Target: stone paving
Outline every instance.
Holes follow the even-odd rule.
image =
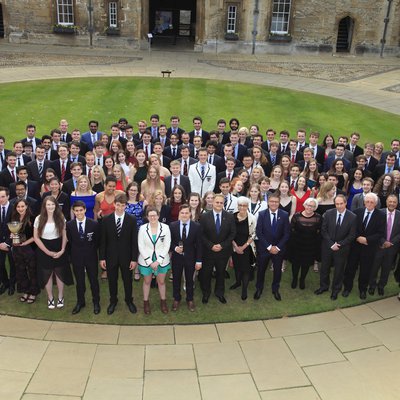
[[[42,321],[0,316],[0,399],[47,400],[131,399],[220,400],[228,399],[297,400],[398,399],[398,368],[400,364],[400,304],[396,296],[364,305],[326,313],[274,320],[186,326],[113,326]],[[345,99],[400,114],[400,99],[397,91],[382,90],[400,84],[399,70],[391,67],[400,60],[393,58],[389,59],[345,58],[338,60],[326,58],[269,56],[274,62],[311,63],[345,63],[356,65],[378,64],[387,66],[381,72],[352,82],[337,82],[259,72],[231,70],[198,62],[211,59],[251,58],[247,56],[214,56],[191,53],[145,52],[128,53],[111,49],[107,50],[36,46],[13,46],[0,42],[0,54],[12,53],[17,61],[16,53],[42,55],[54,60],[55,55],[80,57],[81,64],[69,65],[66,61],[56,65],[0,68],[0,83],[8,82],[83,76],[160,76],[161,69],[173,69],[172,76],[230,80],[284,87]],[[115,58],[115,63],[98,65],[82,62],[88,56]],[[254,60],[266,60],[267,56],[256,56]],[[125,62],[117,62],[124,57],[133,58]]]

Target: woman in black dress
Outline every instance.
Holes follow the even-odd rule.
[[[69,197],[66,193],[61,190],[61,184],[58,177],[52,177],[49,182],[50,191],[46,192],[42,195],[42,203],[47,196],[53,196],[57,201],[57,203],[61,210],[64,217],[67,221],[70,219],[71,214],[70,201]]]
[[[292,281],[291,286],[293,289],[297,287],[299,271],[300,275],[299,285],[300,289],[305,289],[305,279],[310,267],[319,256],[321,236],[320,234],[322,221],[322,217],[314,211],[318,208],[318,201],[313,198],[308,198],[304,203],[304,210],[294,215],[291,221],[290,253],[289,257],[292,264]]]
[[[17,221],[23,224],[19,232],[20,242],[19,244],[13,244],[12,251],[16,269],[17,286],[22,294],[20,301],[30,304],[34,303],[40,291],[37,276],[36,259],[34,250],[33,225],[33,217],[26,199],[19,199],[14,205],[11,217],[11,221]]]
[[[64,285],[71,285],[73,281],[67,255],[65,251],[67,242],[65,224],[65,220],[56,200],[53,196],[48,196],[43,201],[40,214],[35,220],[34,225],[34,239],[37,246],[37,265],[40,267],[39,274],[41,286],[46,289],[48,297],[48,309],[64,308]],[[55,277],[58,290],[58,299],[56,303],[53,294],[53,277]]]
[[[243,196],[238,198],[237,205],[239,211],[234,214],[234,217],[236,225],[236,234],[232,243],[233,247],[232,257],[235,270],[236,283],[229,288],[231,289],[235,289],[242,286],[242,291],[241,298],[244,302],[247,298],[247,290],[251,266],[251,254],[252,250],[251,246],[254,245],[256,222],[256,218],[250,213],[248,211],[250,200],[246,197]]]

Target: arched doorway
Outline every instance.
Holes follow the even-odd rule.
[[[351,48],[352,37],[353,35],[354,21],[351,17],[347,16],[347,17],[343,18],[339,21],[336,48],[336,52],[349,52]]]
[[[196,32],[196,0],[149,0],[149,32],[153,34],[152,48],[167,48],[171,47],[175,50],[184,49],[193,49]]]
[[[1,2],[0,4],[0,38],[4,38],[5,32],[4,25],[3,10],[3,6]]]

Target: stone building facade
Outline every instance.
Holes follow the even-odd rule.
[[[380,53],[384,43],[384,54],[400,55],[400,0],[184,0],[0,0],[0,34],[9,42],[111,47],[124,47],[134,49],[148,48],[148,34],[153,34],[153,42],[172,41],[174,45],[179,41],[185,41],[196,51],[210,52],[273,53],[323,52],[327,53],[346,52],[351,54]]]

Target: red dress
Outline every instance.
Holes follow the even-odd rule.
[[[297,196],[295,191],[293,187],[290,191],[290,192],[296,199],[296,208],[295,213],[302,212],[304,209],[303,203],[309,198],[311,194],[311,191],[308,187],[304,195],[300,198]]]

